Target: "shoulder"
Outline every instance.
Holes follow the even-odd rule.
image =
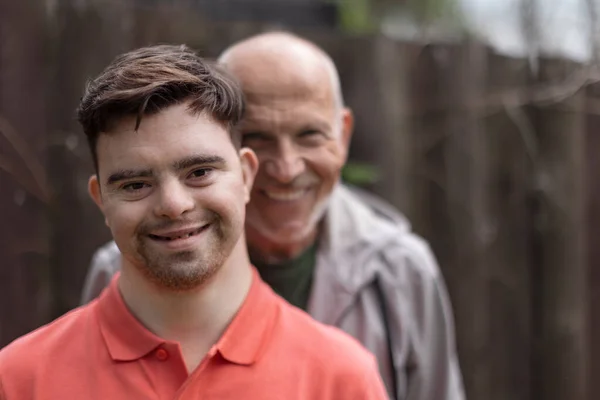
[[[388,398],[385,387],[380,375],[375,357],[368,351],[354,338],[335,327],[326,325],[316,321],[304,312],[286,303],[281,313],[280,324],[282,328],[281,339],[285,344],[282,349],[285,356],[295,360],[296,366],[299,371],[307,371],[312,377],[313,382],[318,393],[335,398],[341,398],[349,400],[364,400],[371,399],[382,400]]]
[[[411,232],[406,232],[403,234],[399,235],[381,248],[380,254],[388,270],[394,276],[400,276],[407,274],[425,280],[436,280],[441,278],[441,273],[439,266],[432,250],[428,242],[416,234]]]
[[[87,334],[84,331],[90,320],[92,305],[73,310],[52,322],[33,331],[15,340],[0,351],[0,377],[5,387],[8,383],[12,385],[31,381],[37,373],[47,367],[49,361],[53,362],[58,359],[64,359],[63,355],[70,349],[74,348],[82,336]]]
[[[120,251],[115,242],[111,241],[100,247],[96,250],[92,257],[92,266],[100,266],[109,273],[113,274],[120,269]]]
[[[284,302],[279,318],[281,333],[286,343],[287,351],[291,352],[305,360],[309,360],[317,370],[324,374],[334,374],[348,378],[358,378],[368,372],[372,372],[377,369],[373,355],[367,350],[353,337],[335,327],[323,324],[315,320],[302,310],[288,304]]]
[[[86,304],[98,296],[106,286],[108,286],[112,278],[121,268],[121,254],[115,242],[111,241],[96,250],[92,258],[91,264],[86,277],[82,291],[81,304]]]
[[[434,280],[439,278],[440,272],[438,264],[428,242],[413,231],[408,219],[391,205],[379,197],[356,188],[350,188],[342,186],[337,192],[339,200],[337,204],[338,207],[344,204],[356,212],[361,209],[361,220],[369,222],[370,241],[365,241],[379,259],[392,275],[407,273],[425,280]]]

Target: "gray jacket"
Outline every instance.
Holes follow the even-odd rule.
[[[463,400],[465,396],[456,351],[452,311],[443,280],[433,255],[426,243],[410,231],[409,223],[387,204],[370,195],[339,185],[332,194],[325,218],[324,233],[319,247],[312,291],[307,311],[317,320],[340,328],[354,336],[377,357],[381,374],[392,398],[407,400]],[[97,296],[120,267],[120,253],[112,241],[95,252],[84,288],[82,301],[85,303]]]

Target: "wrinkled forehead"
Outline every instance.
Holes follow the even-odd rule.
[[[301,93],[275,94],[265,92],[248,96],[245,113],[239,127],[242,131],[253,130],[269,132],[287,132],[294,133],[299,130],[312,129],[328,132],[334,130],[338,122],[339,114],[335,101],[329,96],[315,92]]]
[[[339,107],[332,77],[321,61],[317,62],[313,59],[296,56],[291,58],[276,57],[272,54],[263,52],[259,58],[257,54],[247,55],[239,58],[228,66],[239,81],[244,93],[246,104],[245,115],[240,125],[241,129],[250,129],[267,131],[271,130],[300,129],[307,125],[334,126]]]
[[[252,74],[245,79],[240,80],[246,100],[250,102],[261,103],[266,103],[278,100],[291,100],[309,102],[315,102],[321,105],[329,105],[329,103],[333,103],[335,99],[333,86],[328,76],[321,71],[315,71],[315,74],[301,74],[288,71],[279,74],[274,70],[270,71],[266,70],[261,73]]]

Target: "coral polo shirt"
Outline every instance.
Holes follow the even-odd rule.
[[[335,328],[320,324],[276,295],[254,271],[252,284],[246,299],[223,335],[192,373],[187,372],[178,343],[164,340],[147,330],[128,310],[118,290],[116,275],[98,299],[15,341],[0,351],[0,400],[63,400],[67,399],[106,400],[158,399],[249,400],[349,400],[388,399],[374,357],[350,337]]]

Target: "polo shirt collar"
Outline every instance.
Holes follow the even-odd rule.
[[[99,325],[107,347],[112,359],[116,361],[133,361],[141,358],[148,354],[166,341],[155,335],[141,324],[134,315],[130,312],[123,299],[118,288],[118,280],[121,273],[117,273],[112,279],[107,289],[103,291],[97,305]]]
[[[252,268],[252,281],[250,289],[242,305],[214,348],[227,361],[241,365],[251,365],[258,359],[270,341],[271,335],[276,323],[279,309],[278,305],[280,300],[274,293],[261,279],[256,269]],[[112,359],[116,361],[132,361],[142,358],[167,341],[151,332],[140,323],[127,308],[119,291],[117,283],[120,274],[116,274],[107,288],[101,295],[97,304],[99,325],[107,347]]]
[[[216,345],[217,351],[229,362],[241,365],[250,365],[256,362],[271,341],[271,337],[278,318],[280,308],[279,303],[284,300],[279,299],[268,285],[262,281],[256,269],[252,267],[253,279],[250,289],[244,302]]]

